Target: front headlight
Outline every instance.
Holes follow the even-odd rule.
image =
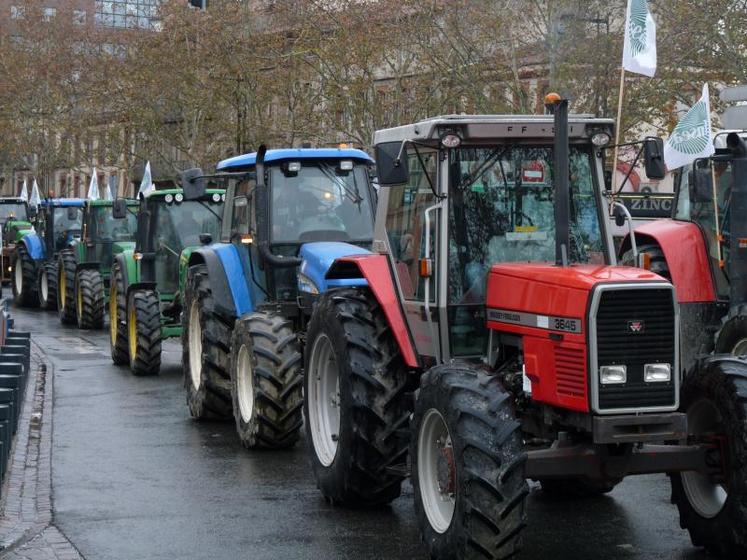
[[[671,365],[666,363],[657,363],[655,364],[645,364],[644,369],[644,382],[667,382],[671,381]]]
[[[298,288],[300,292],[316,295],[320,293],[318,288],[314,282],[307,276],[303,274],[299,273],[298,278]]]
[[[599,367],[600,383],[604,385],[613,384],[622,384],[627,382],[627,369],[625,365],[609,365]]]

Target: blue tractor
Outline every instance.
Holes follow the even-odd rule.
[[[22,306],[40,306],[44,309],[53,310],[57,304],[57,254],[70,245],[74,239],[81,236],[83,208],[86,200],[74,198],[48,198],[40,203],[33,228],[22,232],[16,244],[12,260],[12,288],[16,303]]]
[[[234,418],[241,443],[246,447],[282,448],[292,446],[298,439],[302,421],[302,337],[315,300],[328,288],[361,284],[365,279],[339,280],[326,277],[327,269],[336,258],[369,253],[373,242],[375,193],[368,170],[374,161],[364,152],[354,149],[282,149],[265,151],[263,146],[257,152],[221,161],[212,180],[226,181],[227,191],[219,243],[205,237],[205,246],[193,252],[189,258],[182,331],[184,384],[191,416],[199,419],[207,417]],[[199,172],[194,169],[195,182],[200,182]]]

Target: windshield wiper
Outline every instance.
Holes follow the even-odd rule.
[[[472,174],[466,176],[464,180],[460,181],[460,185],[463,190],[469,187],[490,167],[508,151],[509,146],[496,148]],[[500,166],[506,188],[508,187],[501,161]]]
[[[320,169],[324,175],[328,177],[333,183],[337,183],[345,192],[351,200],[353,204],[359,205],[363,200],[363,199],[358,192],[352,190],[346,185],[345,181],[341,179],[335,174],[333,175],[330,171],[328,166],[320,165]]]
[[[204,201],[198,200],[197,202],[207,209],[209,211],[220,221],[222,221],[222,217],[217,213],[210,208],[210,205],[205,203]]]

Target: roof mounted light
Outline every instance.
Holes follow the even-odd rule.
[[[353,161],[351,160],[341,160],[339,164],[339,169],[342,171],[351,171],[353,168]]]
[[[611,139],[610,135],[606,132],[596,132],[591,138],[592,143],[594,146],[601,147],[608,145],[610,143]]]
[[[216,203],[221,201],[221,195],[218,193],[214,193],[212,196],[212,197],[213,202],[217,202]]]
[[[171,194],[167,194],[164,196],[164,200],[167,204],[171,204],[173,202],[174,198],[175,197]]]
[[[459,135],[452,133],[448,133],[441,137],[441,144],[446,148],[458,148],[461,144],[462,139]]]
[[[181,193],[177,193],[175,196],[175,198],[176,202],[181,203],[184,199],[184,195]]]

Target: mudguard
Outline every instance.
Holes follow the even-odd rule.
[[[20,241],[25,247],[28,253],[33,260],[43,260],[45,257],[45,247],[40,237],[34,232],[23,237]]]
[[[407,366],[415,369],[420,366],[415,347],[408,328],[402,306],[398,297],[391,267],[386,256],[372,253],[365,255],[354,255],[341,257],[332,264],[325,276],[328,281],[351,280],[359,280],[364,279],[381,306]]]
[[[85,270],[99,270],[102,264],[98,262],[79,262],[76,267],[76,271]]]
[[[372,255],[370,251],[357,246],[341,242],[315,242],[305,244],[300,248],[299,256],[303,261],[300,267],[300,273],[298,279],[298,292],[315,293],[323,293],[330,288],[350,286],[364,286],[368,283],[365,278],[340,278],[330,279],[326,278],[326,274],[335,261],[343,257],[355,255]]]
[[[233,244],[217,243],[209,246],[193,250],[188,261],[188,266],[199,264],[205,264],[208,272],[212,294],[216,310],[221,315],[228,318],[234,318],[253,311],[255,304],[248,287],[246,278],[237,249]]]
[[[707,250],[706,239],[700,228],[694,223],[669,219],[661,219],[640,226],[635,229],[637,246],[648,242],[658,244],[664,255],[676,292],[679,303],[700,303],[716,301],[716,295],[711,267],[711,262]],[[626,235],[620,249],[621,254],[631,248],[630,239]]]
[[[114,258],[114,261],[119,264],[120,268],[123,272],[124,276],[125,289],[132,283],[139,283],[139,276],[134,256],[134,250],[125,250]]]
[[[131,293],[140,290],[150,290],[157,291],[157,284],[154,282],[135,282],[127,285],[126,293],[128,300]]]

